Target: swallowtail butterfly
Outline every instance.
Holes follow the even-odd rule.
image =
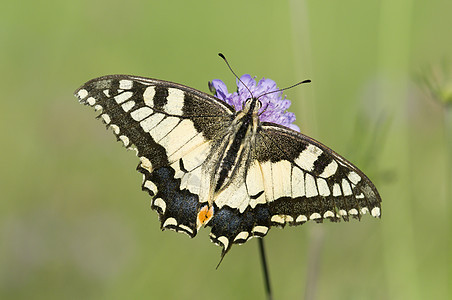
[[[166,81],[126,75],[113,75],[97,78],[87,82],[75,92],[80,102],[100,112],[100,117],[126,148],[135,150],[140,160],[137,169],[143,176],[142,189],[152,197],[151,207],[158,213],[162,229],[170,229],[194,237],[202,225],[211,227],[210,240],[223,248],[222,256],[235,244],[241,244],[253,237],[264,237],[272,226],[300,225],[310,220],[321,222],[326,219],[336,222],[341,220],[348,221],[350,217],[359,219],[367,213],[380,218],[380,197],[374,185],[359,169],[329,148],[309,137],[283,126],[259,121],[258,112],[261,103],[255,98],[248,99],[241,112],[213,96],[183,85]]]

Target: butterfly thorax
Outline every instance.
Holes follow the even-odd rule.
[[[210,187],[210,192],[207,201],[211,205],[215,200],[226,188],[232,184],[243,183],[245,179],[245,171],[250,160],[249,159],[252,154],[256,140],[256,136],[260,123],[258,115],[258,111],[260,107],[260,103],[256,98],[251,98],[245,104],[243,110],[237,112],[234,119],[222,138],[218,140],[219,145],[217,149],[221,149],[215,157],[213,156],[206,162],[206,166],[209,166],[210,170],[214,170],[214,176],[211,176]]]

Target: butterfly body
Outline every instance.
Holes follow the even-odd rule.
[[[226,103],[210,95],[176,83],[128,75],[112,75],[93,79],[85,84],[75,93],[81,102],[102,112],[100,116],[127,148],[135,149],[140,160],[137,170],[143,174],[142,188],[152,196],[152,207],[159,215],[162,229],[172,229],[194,237],[203,225],[211,227],[211,240],[223,247],[223,256],[235,242],[240,244],[255,236],[262,237],[266,235],[271,226],[300,225],[309,220],[320,222],[325,219],[349,221],[349,217],[358,218],[367,213],[380,218],[380,196],[371,181],[358,169],[345,159],[327,147],[311,138],[281,125],[260,121],[259,114],[261,104],[257,98],[251,98],[244,103],[242,110],[238,111]]]

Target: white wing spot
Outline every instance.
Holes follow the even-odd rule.
[[[264,235],[268,232],[268,227],[264,226],[255,226],[252,230],[253,233],[258,233]]]
[[[319,193],[321,196],[325,196],[325,197],[330,195],[330,191],[326,180],[322,178],[317,178],[317,182]]]
[[[124,146],[128,147],[127,146],[129,145],[130,141],[128,137],[124,135],[121,135],[120,137],[119,135],[119,139],[123,142]]]
[[[374,207],[371,212],[372,216],[375,217],[379,217],[381,213],[380,210],[380,208],[378,207]]]
[[[122,104],[122,106],[121,106],[124,111],[127,112],[135,106],[135,102],[131,100],[132,101],[125,102],[127,103]]]
[[[165,116],[166,115],[160,114],[155,114],[145,119],[140,122],[140,125],[145,132],[149,132],[152,129],[158,124],[160,123]]]
[[[202,138],[202,135],[198,133],[192,121],[188,119],[183,119],[177,126],[162,139],[158,142],[166,149],[167,156],[170,157],[177,151],[182,148],[199,134]],[[204,139],[201,140],[204,142]]]
[[[247,192],[246,187],[244,183],[240,183],[238,184],[231,184],[226,187],[223,191],[221,191],[215,199],[215,202],[219,208],[226,205],[232,208],[238,208],[240,213],[243,213],[248,205],[249,201],[249,196]]]
[[[361,199],[365,198],[364,194],[362,193],[359,194],[355,196],[357,199]]]
[[[307,173],[306,174],[305,182],[306,186],[306,197],[313,197],[318,195],[317,187],[316,186],[315,179],[311,174]]]
[[[110,116],[106,114],[102,114],[101,116],[105,123],[108,124],[111,122]]]
[[[291,182],[289,178],[287,178],[290,174],[292,166],[290,162],[286,160],[281,160],[281,161],[273,163],[271,167],[272,174],[273,188],[273,198],[276,199],[283,197],[291,197],[292,191]]]
[[[152,192],[153,192],[154,195],[157,194],[157,187],[152,181],[146,180],[144,183],[143,187]]]
[[[96,103],[96,99],[92,97],[90,97],[87,99],[87,103],[91,106],[92,106]]]
[[[346,216],[347,215],[347,211],[342,209],[340,211],[339,209],[339,214],[342,216]]]
[[[287,223],[292,222],[294,221],[293,217],[289,215],[286,215],[285,218],[285,220]]]
[[[165,119],[152,129],[149,132],[154,140],[158,142],[177,126],[180,121],[180,119],[175,117],[166,117]]]
[[[264,190],[264,194],[267,202],[270,202],[276,200],[273,196],[273,181],[272,174],[273,176],[272,169],[272,164],[270,161],[266,161],[268,162],[260,163],[262,178],[263,176]]]
[[[162,227],[173,226],[177,225],[177,222],[175,218],[169,217],[171,218],[167,218],[164,223]]]
[[[308,220],[306,216],[304,215],[299,215],[296,219],[295,221],[298,222],[306,222]]]
[[[354,208],[352,209],[350,209],[349,212],[350,215],[358,215],[358,210]]]
[[[145,104],[151,107],[155,106],[154,105],[153,99],[155,95],[155,88],[154,86],[151,86],[147,87],[143,94],[143,97]]]
[[[164,111],[170,114],[178,115],[182,115],[183,111],[182,110],[184,103],[184,93],[182,90],[174,88],[169,88],[168,91],[167,103],[164,107]]]
[[[94,107],[95,111],[98,111],[103,109],[104,108],[100,105],[95,105]]]
[[[344,178],[342,180],[342,189],[345,196],[353,195],[352,194],[352,190],[350,185],[348,181]]]
[[[244,240],[246,241],[249,235],[249,233],[245,231],[240,232],[234,239],[234,242],[238,240]]]
[[[325,178],[329,177],[335,174],[337,170],[338,166],[337,162],[334,160],[332,160],[325,168],[321,174],[318,176]]]
[[[219,236],[217,240],[222,243],[225,249],[228,248],[229,242],[228,238],[224,236]]]
[[[194,151],[199,148],[204,148],[204,151],[199,152],[195,154],[197,157],[196,161],[204,160],[208,154],[208,151],[210,143],[206,141],[202,134],[198,132],[198,134],[174,152],[170,154],[167,149],[168,161],[171,163],[177,161],[182,157],[184,157],[184,164],[185,162],[185,156],[188,155]],[[189,155],[187,159],[191,158]],[[185,121],[182,121],[180,125]],[[199,164],[196,165],[199,166]]]
[[[314,167],[314,163],[317,159],[322,153],[321,149],[311,144],[309,146],[300,153],[299,157],[295,159],[296,164],[306,171],[312,171]]]
[[[204,139],[200,136],[200,138],[196,140],[200,143],[186,144],[188,148],[181,151],[177,157],[183,157],[183,163],[186,170],[191,171],[202,165],[209,153],[210,147],[210,143],[208,142],[204,143],[200,140]],[[179,163],[175,158],[173,153],[172,161]]]
[[[119,104],[123,103],[124,102],[130,98],[133,94],[133,92],[129,91],[125,92],[124,92],[114,97],[115,101]]]
[[[161,198],[156,198],[153,204],[153,205],[158,207],[162,209],[162,213],[164,214],[166,210],[166,205],[165,201]]]
[[[348,178],[352,183],[356,185],[361,179],[361,178],[356,172],[352,171],[350,171],[347,177],[348,177]]]
[[[186,189],[188,189],[191,193],[195,194],[199,194],[200,188],[200,179],[202,175],[202,171],[201,168],[198,168],[188,173],[184,173],[181,180],[180,187],[181,190]]]
[[[334,183],[333,188],[333,196],[338,197],[336,196],[341,196],[342,192],[341,193],[341,189],[338,183]]]
[[[117,125],[113,124],[110,125],[110,126],[113,130],[116,135],[118,135],[120,133],[120,129]]]
[[[364,208],[361,208],[361,213],[364,214],[368,213],[369,211],[370,210],[366,207],[362,207]]]
[[[246,184],[247,190],[249,195],[256,195],[262,191],[264,191],[264,182],[259,163],[256,161],[251,164],[247,172],[246,177]],[[250,204],[251,208],[255,208],[258,203],[266,203],[265,196],[263,192],[257,199],[250,199]]]
[[[325,212],[323,217],[325,218],[330,217],[334,217],[334,213],[331,211],[327,211]]]
[[[104,89],[106,90],[103,90],[104,95],[108,97],[109,99],[110,97],[110,91],[108,89]]]
[[[147,158],[143,156],[141,158],[140,156],[141,166],[141,167],[145,169],[151,173],[153,169],[152,170],[152,165],[151,161]]]
[[[77,94],[77,95],[79,99],[83,99],[88,95],[88,91],[84,89],[80,89]]]
[[[119,88],[121,89],[128,90],[132,88],[133,86],[133,81],[129,80],[120,80],[119,83]]]
[[[131,117],[136,121],[141,121],[149,116],[153,113],[153,110],[151,108],[147,107],[142,107],[138,109],[131,112]]]
[[[311,214],[309,218],[310,218],[310,220],[320,219],[321,217],[322,216],[318,213],[314,213],[312,214]]]
[[[271,217],[271,221],[276,223],[283,224],[285,223],[285,220],[283,215],[274,215]]]
[[[295,166],[293,166],[292,171],[292,196],[293,198],[306,196],[305,195],[305,185],[304,172],[299,168]]]

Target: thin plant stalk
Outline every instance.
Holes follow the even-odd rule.
[[[264,245],[263,238],[259,238],[258,240],[259,242],[259,246],[261,261],[263,272],[264,280],[266,295],[268,300],[272,300],[273,298],[271,289],[270,280],[266,258]]]
[[[446,153],[446,158],[447,162],[446,167],[446,194],[445,192],[446,203],[452,199],[452,186],[448,183],[452,182],[452,105],[450,105],[445,107],[444,111],[445,115],[444,120],[445,133]]]
[[[452,105],[446,105],[444,112],[444,125],[446,153],[445,157],[446,163],[445,196],[445,202],[447,211],[451,213],[451,207],[449,202],[452,198],[452,187],[450,183],[452,182]],[[450,284],[452,282],[451,278],[452,270],[452,266],[449,264],[449,270],[447,270],[449,276]],[[452,230],[451,221],[447,219],[449,232]],[[450,248],[452,245],[452,240],[449,233],[448,238],[448,242]],[[451,288],[449,283],[448,293],[451,293]]]

